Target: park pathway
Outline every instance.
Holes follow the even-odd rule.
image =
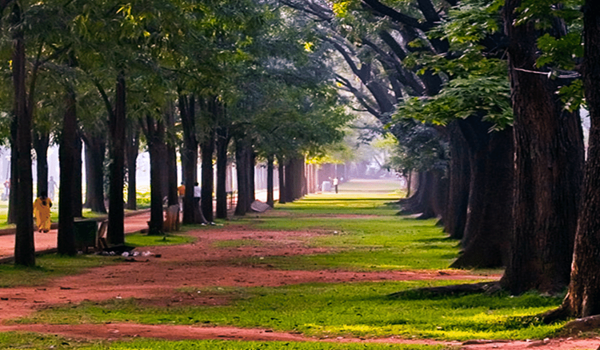
[[[34,235],[36,252],[48,251],[57,248],[57,238],[58,230],[55,228],[46,233],[35,232]],[[137,232],[147,227],[147,222],[150,218],[150,212],[145,210],[130,216],[125,217],[125,225],[124,229],[126,234]],[[0,236],[0,261],[14,256],[15,238],[14,233],[12,234],[5,234]]]
[[[147,223],[150,219],[150,215],[149,210],[141,210],[137,212],[128,213],[125,218],[125,225],[124,230],[126,234],[138,232],[147,227]],[[36,252],[51,251],[57,247],[57,238],[58,230],[55,228],[46,233],[41,233],[36,231],[34,234]],[[5,232],[11,230],[3,230],[4,234],[0,234],[0,262],[14,256],[15,239],[14,228],[12,232]],[[266,190],[261,190],[256,192],[256,199],[261,201],[266,202]],[[274,194],[277,199],[278,196],[278,190],[274,190]]]

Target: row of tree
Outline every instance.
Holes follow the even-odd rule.
[[[354,95],[359,108],[374,115],[399,142],[398,152],[394,159],[401,172],[419,171],[419,185],[413,196],[402,202],[405,212],[422,213],[421,218],[439,217],[448,233],[462,242],[463,252],[453,267],[480,267],[507,266],[500,285],[515,294],[531,290],[553,293],[561,292],[570,282],[569,293],[563,306],[550,317],[597,315],[600,289],[595,273],[600,256],[599,224],[594,214],[598,209],[598,106],[598,46],[600,5],[593,1],[473,0],[418,0],[401,2],[370,0],[335,1],[331,8],[326,1],[281,0],[313,21],[315,31],[322,45],[331,47],[347,65],[337,75],[338,84]],[[584,145],[579,110],[583,101],[589,107],[592,125],[584,177]]]
[[[151,158],[151,217],[148,230],[152,234],[161,233],[163,224],[163,197],[172,205],[177,204],[177,150],[180,155],[186,192],[183,202],[183,223],[196,223],[213,220],[214,161],[216,157],[216,217],[227,217],[226,167],[234,153],[239,187],[236,214],[243,216],[254,199],[254,165],[258,159],[266,159],[270,175],[270,200],[272,204],[272,171],[276,159],[280,169],[280,189],[284,200],[293,200],[302,195],[304,156],[320,152],[322,146],[339,140],[344,136],[340,129],[349,119],[331,78],[330,61],[325,50],[313,50],[303,22],[289,16],[289,9],[267,1],[141,1],[126,3],[114,0],[91,3],[85,0],[36,2],[9,0],[1,2],[5,64],[1,68],[8,79],[2,95],[4,135],[12,150],[9,221],[16,223],[15,263],[22,265],[35,265],[32,213],[33,188],[31,151],[33,145],[38,165],[38,195],[47,191],[47,149],[52,141],[60,145],[60,181],[58,251],[62,254],[76,254],[73,223],[82,213],[82,144],[85,144],[86,184],[85,205],[98,212],[107,212],[104,199],[108,197],[108,240],[110,244],[123,244],[124,209],[136,209],[135,163],[141,146],[146,146]],[[194,201],[193,186],[201,176],[202,202]],[[198,158],[202,164],[202,174],[197,174]],[[128,195],[124,197],[125,183]]]

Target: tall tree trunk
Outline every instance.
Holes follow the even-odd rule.
[[[196,137],[195,104],[195,99],[193,95],[187,96],[179,91],[178,99],[180,115],[183,128],[183,147],[181,151],[181,156],[182,168],[185,190],[185,194],[183,200],[183,215],[182,222],[185,224],[193,224],[197,223],[195,212],[194,187],[197,180],[198,141]]]
[[[72,203],[73,217],[83,217],[83,207],[82,184],[82,142],[80,132],[76,124],[76,133],[74,143],[73,166],[72,173],[73,171],[72,188],[73,192],[72,196],[73,200]]]
[[[255,174],[256,158],[255,153],[251,145],[248,145],[247,154],[247,176],[248,185],[247,200],[247,211],[250,211],[251,204],[255,201],[255,191],[256,193],[255,184]]]
[[[585,49],[583,67],[583,79],[586,98],[590,114],[591,125],[582,194],[582,203],[579,218],[574,250],[571,278],[568,293],[561,307],[558,311],[560,317],[583,317],[600,314],[600,280],[597,275],[600,268],[600,222],[597,217],[600,210],[600,87],[599,83],[600,79],[600,2],[587,0],[583,9],[584,13],[584,41]]]
[[[285,204],[288,200],[286,196],[287,193],[285,177],[285,172],[284,157],[282,156],[278,156],[278,163],[279,185],[279,204]]]
[[[65,101],[66,109],[63,120],[63,125],[59,152],[60,162],[60,187],[58,240],[57,246],[59,254],[72,255],[76,254],[74,223],[73,225],[74,213],[73,209],[74,189],[73,183],[76,175],[74,171],[77,148],[77,127],[76,98],[74,89],[70,87],[67,89]]]
[[[124,167],[124,152],[126,112],[126,86],[124,73],[120,72],[117,78],[115,106],[114,112],[110,114],[109,123],[109,131],[111,143],[110,152],[111,163],[109,171],[110,182],[109,193],[109,207],[107,239],[110,244],[124,244],[124,205],[123,201]]]
[[[128,122],[126,132],[125,155],[127,167],[127,200],[126,209],[133,210],[137,210],[137,184],[136,177],[137,169],[136,165],[139,152],[139,125],[136,123]]]
[[[249,189],[248,186],[248,157],[247,153],[248,149],[246,146],[246,140],[242,138],[235,139],[236,153],[235,155],[236,159],[236,167],[238,188],[237,199],[237,203],[235,211],[235,215],[239,215],[242,216],[246,214],[248,207],[248,193]]]
[[[14,93],[14,112],[17,123],[17,162],[18,168],[16,180],[16,192],[18,200],[15,208],[17,212],[15,252],[15,265],[35,266],[35,254],[33,230],[33,195],[31,151],[32,143],[31,137],[32,123],[30,110],[31,106],[27,104],[28,96],[26,90],[26,72],[25,67],[26,61],[23,29],[17,29],[13,38],[14,42],[12,58]],[[17,24],[21,24],[22,15],[19,3],[14,3],[13,8],[13,15]]]
[[[274,156],[270,154],[267,158],[267,203],[270,207],[274,208]]]
[[[178,205],[179,201],[177,189],[178,185],[177,170],[177,158],[175,145],[177,141],[175,134],[175,108],[173,102],[169,101],[165,115],[166,128],[167,130],[165,148],[167,164],[166,168],[167,172],[167,192],[165,192],[167,199],[168,206]]]
[[[148,235],[159,235],[163,233],[163,198],[161,182],[162,180],[162,171],[164,167],[164,157],[166,152],[164,139],[165,135],[165,129],[163,121],[155,121],[151,116],[147,116],[143,128],[148,144],[148,148],[150,156],[151,208]]]
[[[36,135],[33,139],[33,145],[36,153],[37,167],[36,166],[37,174],[37,198],[43,193],[49,196],[48,185],[48,165],[47,152],[49,147],[50,141],[50,135],[48,131],[37,131],[33,133]]]
[[[304,181],[304,171],[303,166],[304,160],[302,156],[295,156],[290,159],[286,171],[286,186],[288,190],[289,200],[294,201],[302,197],[302,189]]]
[[[213,206],[214,171],[213,164],[213,158],[215,147],[215,132],[213,128],[205,133],[203,142],[201,143],[202,169],[202,184],[201,189],[202,193],[201,202],[201,209],[206,220],[210,222],[214,221]]]
[[[406,214],[422,214],[418,217],[421,219],[428,219],[436,217],[436,213],[432,205],[432,200],[435,196],[436,190],[435,176],[439,176],[432,171],[425,171],[418,174],[418,178],[417,189],[410,198],[400,200],[402,210],[401,213]]]
[[[227,152],[230,141],[229,133],[227,128],[223,126],[218,126],[216,136],[217,160],[217,170],[216,209],[216,218],[227,218],[227,191],[226,191],[228,152]]]
[[[86,180],[86,196],[85,207],[90,208],[92,212],[107,213],[107,212],[104,200],[104,165],[106,149],[106,135],[96,135],[85,133],[83,135],[85,146]]]
[[[510,260],[500,284],[515,295],[533,289],[541,292],[555,293],[562,290],[568,284],[571,264],[584,157],[581,126],[578,113],[564,111],[556,91],[559,83],[548,79],[545,75],[533,74],[526,71],[536,70],[537,40],[540,35],[533,20],[515,26],[517,9],[521,4],[521,0],[507,0],[504,9],[504,18],[509,39],[509,73],[511,84],[514,119],[515,163],[514,227],[512,234]]]
[[[9,199],[9,205],[7,219],[7,224],[16,224],[17,220],[17,207],[18,195],[17,191],[18,177],[18,166],[17,133],[17,118],[15,114],[11,121],[11,141],[10,139],[11,147],[10,176]]]
[[[286,202],[291,202],[295,201],[294,194],[294,188],[296,179],[295,179],[293,158],[289,158],[291,159],[287,159],[287,163],[285,165],[284,169],[285,175],[284,173],[285,179],[285,194]]]
[[[468,146],[464,137],[458,125],[458,121],[448,124],[451,157],[449,173],[449,189],[447,213],[444,228],[451,238],[462,239],[466,223],[469,197],[470,171],[470,164],[468,154]],[[410,188],[410,179],[411,175],[409,172],[408,180],[408,188]]]
[[[453,263],[452,267],[462,268],[467,267],[489,268],[504,266],[508,261],[510,227],[505,224],[512,221],[512,196],[513,162],[514,158],[512,132],[510,128],[499,132],[487,133],[491,124],[483,122],[479,119],[468,122],[472,125],[471,132],[465,132],[466,138],[479,139],[468,143],[473,146],[470,151],[471,157],[471,164],[475,164],[471,176],[471,182],[468,223],[463,240],[464,249],[461,256]]]

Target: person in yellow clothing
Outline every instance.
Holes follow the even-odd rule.
[[[48,233],[51,227],[51,223],[50,208],[52,207],[52,203],[45,193],[41,192],[39,197],[35,200],[33,205],[34,213],[39,232]]]

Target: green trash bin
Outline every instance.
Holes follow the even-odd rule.
[[[97,221],[93,220],[83,220],[79,221],[75,221],[74,226],[75,242],[77,250],[87,252],[89,247],[95,247],[96,243],[97,225]]]

